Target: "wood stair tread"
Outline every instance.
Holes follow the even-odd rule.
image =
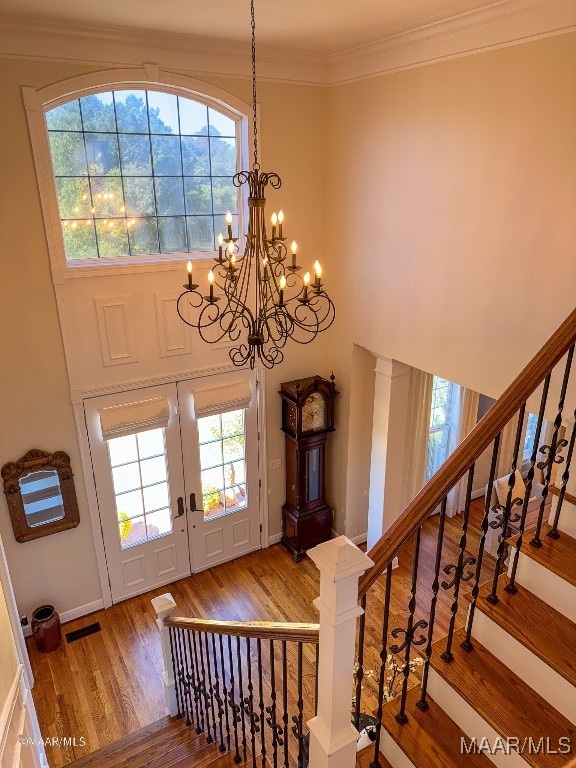
[[[513,595],[505,591],[504,587],[509,581],[505,573],[500,579],[499,601],[495,606],[485,599],[491,591],[491,584],[487,583],[480,588],[477,604],[477,608],[569,682],[576,687],[576,658],[574,654],[574,643],[576,639],[576,625],[564,616],[524,587],[517,585],[517,592]],[[471,593],[467,593],[464,599],[471,601]]]
[[[382,721],[383,726],[416,768],[462,768],[463,760],[461,749],[461,740],[466,735],[449,716],[428,696],[429,709],[423,712],[415,706],[420,697],[420,687],[418,686],[408,691],[407,702],[408,723],[401,725],[394,719],[399,707],[397,700],[388,703],[384,706]],[[467,768],[488,768],[493,765],[484,754],[470,754],[465,757]]]
[[[158,739],[163,740],[187,728],[186,727],[184,718],[174,718],[166,716],[127,735],[93,752],[83,756],[68,764],[77,768],[82,768],[90,764],[94,759],[94,755],[98,754],[103,759],[111,760],[113,755],[128,751],[132,747],[138,748],[142,743]]]
[[[373,762],[374,754],[374,745],[365,746],[360,752],[357,753],[356,768],[370,768],[371,763]],[[390,764],[380,752],[379,757],[380,768],[391,768]]]
[[[445,641],[439,641],[432,650],[431,667],[504,739],[518,737],[521,743],[530,737],[536,741],[540,738],[549,739],[551,744],[558,744],[561,737],[568,738],[576,745],[576,727],[479,643],[475,641],[473,651],[468,653],[461,648],[460,644],[466,636],[463,629],[455,633],[453,647],[454,660],[450,663],[443,661],[440,656],[445,647]],[[556,768],[573,765],[574,755],[534,754],[524,751],[523,759],[534,768]]]
[[[576,539],[561,531],[558,539],[553,539],[547,535],[551,527],[546,523],[542,528],[541,538],[543,547],[537,548],[529,544],[531,535],[525,536],[521,548],[521,552],[549,570],[573,586],[576,586]]]
[[[234,753],[221,753],[216,742],[207,743],[204,733],[196,734],[194,728],[186,725],[185,718],[173,718],[165,717],[69,764],[67,768],[187,768],[223,768],[234,765]]]

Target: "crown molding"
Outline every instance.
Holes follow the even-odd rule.
[[[250,47],[247,43],[175,33],[161,32],[93,23],[85,23],[26,16],[0,14],[0,58],[6,58],[79,63],[90,66],[129,67],[153,59],[164,69],[244,79],[250,79]],[[258,46],[258,80],[311,85],[328,85],[328,64],[326,55]]]
[[[576,0],[501,0],[474,10],[398,32],[380,41],[328,55],[258,46],[259,80],[318,86],[335,86],[490,50],[509,46],[576,30]],[[27,59],[60,62],[74,62],[90,66],[121,67],[139,66],[152,59],[166,70],[244,79],[249,77],[250,48],[246,43],[163,32],[157,32],[98,24],[12,15],[0,15],[0,58]]]
[[[556,35],[576,30],[576,0],[502,0],[477,9],[397,33],[377,42],[329,55],[329,85],[339,85],[464,56]]]

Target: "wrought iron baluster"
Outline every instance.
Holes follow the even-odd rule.
[[[204,706],[206,721],[206,739],[209,744],[215,740],[215,728],[214,713],[210,697],[211,681],[208,650],[208,642],[206,633],[199,633],[198,643],[199,642],[203,683],[202,688],[202,694],[204,702]],[[202,641],[202,635],[204,635],[204,644]],[[208,666],[208,676],[206,670],[206,666]]]
[[[192,631],[187,631],[186,638],[188,649],[188,655],[190,667],[190,678],[191,690],[193,694],[193,703],[196,727],[196,732],[200,733],[200,718],[198,702],[197,672],[194,659],[192,647]]]
[[[576,438],[576,411],[574,411],[573,418],[574,421],[569,444],[565,469],[562,476],[562,481],[555,513],[554,517],[553,524],[547,535],[553,539],[558,539],[560,535],[558,528],[560,515],[566,492],[567,485],[570,475],[570,469]]]
[[[554,464],[561,464],[565,460],[560,454],[564,447],[569,443],[563,439],[559,440],[559,432],[562,425],[562,415],[574,353],[574,344],[568,352],[556,417],[554,423],[554,429],[550,446],[543,446],[540,450],[544,457],[543,461],[538,463],[538,468],[544,471],[544,484],[535,533],[529,544],[536,548],[542,548],[542,542],[540,537],[543,522],[544,510],[551,480]]]
[[[417,703],[417,705],[422,711],[426,711],[430,707],[426,699],[429,669],[432,652],[433,634],[435,623],[436,606],[439,590],[439,575],[441,563],[446,513],[447,497],[444,497],[441,503],[441,507],[439,517],[434,576],[432,587],[432,596],[428,627],[428,640],[425,652],[425,664],[424,662],[421,690],[421,697]]]
[[[181,687],[181,698],[183,703],[184,711],[186,718],[186,725],[190,727],[191,723],[189,699],[186,681],[186,675],[185,660],[183,648],[183,630],[179,628],[177,630],[176,640],[180,662],[179,676]]]
[[[408,606],[409,614],[406,631],[400,628],[392,630],[391,635],[396,639],[400,635],[404,635],[403,642],[390,647],[392,654],[399,654],[404,650],[405,654],[403,674],[404,679],[402,684],[400,708],[395,717],[398,723],[405,724],[408,720],[406,713],[406,702],[410,669],[410,655],[411,647],[422,645],[426,640],[426,636],[420,635],[416,641],[415,637],[416,631],[420,629],[426,629],[428,625],[424,619],[414,623],[416,604],[417,584],[421,531],[421,526],[416,532],[414,541],[411,584],[411,593]]]
[[[182,709],[180,693],[180,689],[178,675],[178,668],[176,656],[174,636],[175,630],[173,627],[169,627],[169,635],[171,654],[175,688],[176,700],[178,716],[182,716]]]
[[[220,681],[217,655],[216,650],[216,645],[215,634],[212,633],[211,637],[212,643],[212,657],[214,669],[214,684],[211,688],[212,692],[212,699],[216,701],[218,718],[218,724],[220,735],[220,743],[219,748],[220,752],[226,752],[226,747],[224,737],[223,714],[224,714],[223,701],[220,689]]]
[[[466,557],[467,532],[469,519],[472,488],[475,467],[473,463],[468,473],[468,477],[462,525],[462,532],[459,544],[459,553],[457,565],[449,564],[442,570],[448,575],[454,570],[454,575],[451,582],[443,581],[441,587],[446,590],[454,587],[453,600],[451,607],[451,614],[446,649],[440,656],[443,660],[449,663],[453,660],[452,646],[459,601],[459,594],[461,582],[469,581],[475,574],[471,571],[464,571],[468,566],[476,564],[476,558],[472,556]]]
[[[254,710],[254,696],[252,676],[252,661],[250,647],[250,638],[246,638],[246,648],[247,666],[248,682],[247,686],[248,690],[248,696],[244,701],[244,708],[249,720],[251,742],[252,762],[253,768],[256,768],[256,735],[260,730],[258,723],[258,716]]]
[[[297,702],[298,714],[291,717],[293,722],[292,731],[298,742],[298,768],[303,768],[304,762],[304,748],[303,723],[303,701],[302,678],[302,643],[298,641],[297,648],[297,685],[298,697]]]
[[[282,715],[283,731],[284,763],[284,768],[289,768],[288,734],[288,725],[289,721],[288,708],[288,679],[287,656],[287,643],[284,639],[282,642],[282,705],[283,711]]]
[[[465,640],[461,643],[461,647],[468,652],[472,651],[474,647],[471,639],[474,617],[480,585],[481,573],[484,554],[486,537],[488,530],[492,488],[495,480],[497,468],[501,437],[501,433],[496,437],[492,454],[491,464],[487,490],[485,498],[484,513],[481,525],[481,537],[479,546],[474,584],[471,594],[472,598],[468,615],[466,635]]]
[[[201,668],[198,661],[197,640],[195,631],[192,631],[192,642],[195,666],[196,670],[196,683],[197,687],[196,691],[196,695],[200,717],[197,725],[196,732],[199,733],[204,732],[205,727],[204,712],[204,672]]]
[[[498,592],[498,584],[506,551],[506,536],[512,508],[516,501],[512,499],[513,491],[516,480],[516,471],[520,444],[523,431],[523,427],[526,404],[524,403],[520,409],[519,413],[513,452],[511,471],[508,481],[508,491],[501,521],[502,529],[500,533],[491,593],[486,597],[487,601],[494,605],[499,602]],[[526,489],[523,508],[520,518],[521,533],[524,526],[527,504],[531,483],[531,479]],[[545,383],[545,393],[547,394],[550,378],[549,374]],[[537,430],[537,437],[541,426],[541,419],[539,419],[539,426]],[[533,478],[533,464],[530,470]],[[541,406],[541,414],[543,411],[543,406]]]
[[[385,591],[380,654],[381,663],[379,675],[378,692],[378,704],[376,716],[376,729],[374,745],[374,759],[371,764],[371,768],[381,768],[380,759],[380,746],[383,708],[384,702],[384,688],[386,680],[386,668],[388,656],[388,637],[391,593],[392,575],[392,563],[390,563],[386,570],[386,582]]]
[[[262,641],[258,637],[256,641],[257,651],[258,683],[259,700],[260,722],[261,752],[262,768],[267,768],[266,763],[266,752],[265,727],[265,711],[264,698],[263,675],[262,652]]]
[[[219,635],[219,646],[221,667],[222,679],[222,694],[226,733],[226,747],[228,752],[230,751],[231,735],[229,717],[229,709],[228,705],[229,697],[229,692],[226,681],[226,674],[225,659],[223,645],[223,639],[222,635]]]
[[[232,638],[229,634],[227,638],[229,671],[230,687],[228,695],[228,701],[232,714],[232,720],[234,732],[234,761],[240,764],[241,758],[239,748],[239,742],[238,727],[240,707],[237,703],[235,685],[235,679],[232,646]]]
[[[265,709],[269,717],[265,720],[271,729],[272,735],[273,768],[277,768],[278,764],[278,745],[282,746],[282,729],[277,720],[277,708],[276,701],[277,697],[276,690],[275,655],[274,643],[273,639],[269,639],[270,678],[271,682],[271,704]]]
[[[519,533],[517,537],[513,556],[509,582],[504,589],[509,593],[514,594],[517,590],[515,582],[520,552],[523,544],[527,511],[530,496],[534,477],[538,449],[544,417],[545,409],[551,377],[550,373],[545,378],[536,428],[530,461],[530,467],[527,474],[526,481],[526,486],[519,526]],[[497,596],[488,595],[487,599],[494,603],[498,601]],[[524,405],[520,412],[524,413],[525,407]]]
[[[181,635],[183,650],[183,657],[184,663],[183,672],[183,676],[185,691],[185,695],[188,702],[187,711],[187,721],[186,723],[189,727],[194,722],[193,701],[193,694],[192,675],[191,670],[192,668],[190,659],[188,655],[188,648],[187,644],[188,634],[185,630],[181,630]]]
[[[242,664],[241,647],[240,637],[238,636],[236,639],[237,667],[238,671],[239,689],[239,699],[240,705],[239,712],[242,734],[242,746],[244,763],[247,759],[247,745],[245,723],[245,714],[243,705],[244,701],[244,690]]]
[[[354,719],[354,727],[359,730],[359,726],[361,707],[362,685],[364,670],[363,672],[364,657],[364,642],[366,614],[365,616],[367,595],[363,594],[360,605],[363,611],[360,617],[359,624],[357,662],[355,696]]]

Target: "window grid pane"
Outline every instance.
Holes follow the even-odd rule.
[[[45,113],[67,260],[109,258],[143,255],[215,251],[217,234],[224,231],[223,217],[228,209],[237,220],[240,192],[231,182],[237,167],[237,123],[229,117],[190,99],[157,91],[120,90],[87,96],[60,106]]]
[[[434,375],[433,383],[428,442],[428,452],[426,478],[428,480],[436,473],[448,457],[451,413],[454,386],[450,381]]]
[[[165,444],[165,430],[161,428],[109,440],[108,445],[121,549],[125,549],[172,532]]]
[[[245,441],[245,410],[238,410],[206,417],[198,419],[199,442],[203,508],[205,517],[231,512],[247,507]]]

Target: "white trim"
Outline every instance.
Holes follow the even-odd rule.
[[[15,675],[6,699],[0,712],[0,762],[3,755],[11,723],[18,700],[21,694],[21,688],[20,683],[23,672],[23,667],[20,663],[16,669]]]
[[[233,94],[209,83],[190,77],[161,70],[158,65],[149,63],[140,67],[107,69],[66,79],[37,90],[26,86],[22,88],[23,99],[28,121],[54,284],[59,285],[70,277],[90,277],[103,268],[107,276],[126,273],[139,265],[153,266],[158,262],[163,266],[170,260],[178,262],[191,257],[200,262],[210,257],[206,254],[164,254],[140,257],[122,257],[120,263],[98,262],[93,259],[69,263],[66,259],[57,195],[45,118],[45,112],[71,100],[118,86],[125,88],[156,90],[192,99],[218,110],[236,122],[237,127],[236,146],[238,171],[248,164],[250,143],[252,139],[251,106]],[[238,214],[238,231],[243,233],[246,214],[246,195],[243,195]],[[158,76],[156,81],[148,80],[152,74]],[[61,318],[65,303],[59,310]]]
[[[485,486],[476,490],[472,491],[470,499],[473,500],[485,496],[486,491],[486,487]]]
[[[495,49],[574,31],[576,27],[576,0],[500,0],[473,10],[434,20],[398,31],[377,41],[330,54],[284,50],[263,46],[259,47],[259,78],[267,81],[320,86],[333,86]],[[222,40],[189,35],[66,20],[58,20],[2,13],[0,20],[3,31],[0,41],[0,57],[102,65],[108,67],[142,66],[146,80],[154,79],[159,68],[196,72],[244,79],[249,77],[249,46],[234,42],[233,49]],[[152,55],[157,63],[148,63]]]
[[[358,546],[367,543],[367,532],[365,533],[356,535],[355,537],[347,537],[349,541]],[[334,529],[331,529],[331,538],[338,538],[341,534],[337,533]]]
[[[81,618],[89,614],[105,609],[104,600],[100,599],[77,607],[61,613],[59,615],[62,624]],[[24,635],[27,637],[32,635],[32,631],[30,626],[24,627]]]
[[[283,535],[281,531],[280,533],[278,533],[268,537],[268,546],[271,546],[280,543]]]
[[[258,443],[258,467],[260,522],[261,527],[260,538],[261,547],[270,546],[269,531],[269,517],[267,455],[266,396],[266,381],[264,368],[257,368],[256,373],[257,401],[257,431],[259,436]]]
[[[576,30],[576,0],[501,0],[476,9],[402,31],[376,42],[337,53],[329,56],[329,85],[339,85],[482,52],[501,48]]]
[[[3,592],[15,645],[18,657],[25,670],[25,680],[28,687],[32,688],[34,684],[34,678],[23,634],[12,584],[9,571],[2,540],[0,536],[0,585]]]
[[[88,435],[84,405],[82,401],[73,403],[73,409],[79,443],[83,474],[85,485],[92,532],[92,537],[94,545],[102,594],[102,608],[108,608],[113,604],[102,532],[96,484]]]

